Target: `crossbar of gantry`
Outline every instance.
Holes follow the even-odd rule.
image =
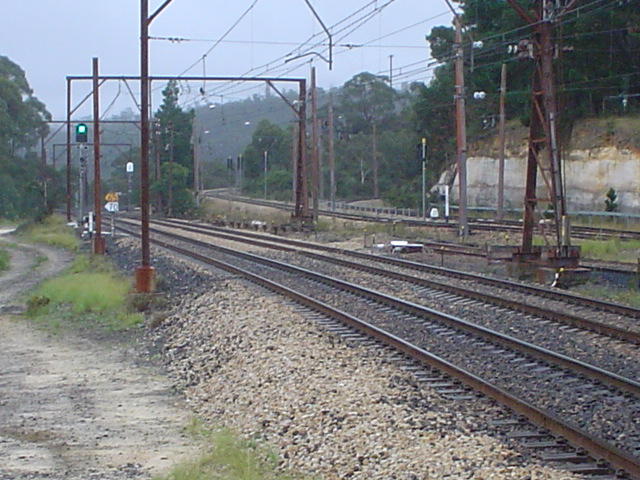
[[[294,174],[294,185],[295,203],[294,218],[305,221],[310,218],[307,192],[306,151],[306,79],[302,78],[272,77],[209,76],[150,76],[149,81],[168,81],[172,80],[191,81],[222,81],[227,82],[231,81],[246,82],[265,82],[279,94],[289,105],[297,115],[300,128],[298,130],[298,152]],[[67,141],[70,146],[71,140],[71,83],[75,81],[84,81],[93,80],[93,76],[82,75],[66,76],[67,82]],[[276,88],[273,84],[274,82],[283,83],[297,83],[299,87],[298,107],[290,103]],[[133,80],[140,80],[140,76],[130,75],[101,75],[97,77],[100,84],[110,80],[122,81]],[[67,212],[70,216],[70,179],[68,175],[67,182]],[[70,149],[67,149],[67,172],[69,172],[71,160]],[[141,182],[145,181],[141,177]],[[142,203],[146,199],[141,199]]]

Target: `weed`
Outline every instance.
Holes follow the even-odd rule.
[[[31,223],[23,225],[17,230],[18,236],[35,243],[41,243],[74,251],[78,250],[79,242],[72,229],[67,225],[63,217],[58,215],[52,215],[37,223]]]
[[[128,309],[127,298],[132,285],[116,272],[110,264],[100,257],[78,256],[66,273],[58,277],[47,280],[41,284],[27,301],[28,308],[27,313],[29,317],[43,321],[50,320],[64,320],[67,324],[86,323],[95,323],[112,330],[126,330],[141,323],[144,316]]]
[[[618,303],[626,304],[636,308],[640,308],[640,291],[636,289],[625,289],[601,286],[586,285],[576,288],[578,292],[588,296],[599,298]]]
[[[630,262],[635,262],[639,256],[640,248],[640,240],[627,240],[623,241],[618,238],[612,238],[604,240],[580,240],[576,242],[581,248],[582,257],[587,258],[613,261]]]
[[[9,252],[5,249],[4,248],[0,248],[0,272],[3,271],[8,270],[10,262],[10,256]]]
[[[292,475],[278,470],[279,457],[272,449],[255,440],[245,440],[226,429],[222,429],[213,431],[206,428],[198,421],[194,421],[186,430],[200,440],[204,445],[204,450],[199,458],[179,464],[167,475],[163,477],[155,477],[155,480],[206,480],[210,479],[231,480],[290,480],[304,478],[298,475]]]

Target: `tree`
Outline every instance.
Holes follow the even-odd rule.
[[[175,80],[170,80],[163,92],[163,101],[155,116],[157,122],[156,127],[159,133],[161,152],[161,163],[169,162],[171,153],[173,153],[173,162],[180,164],[190,172],[188,185],[192,186],[193,159],[191,145],[192,130],[194,114],[193,110],[185,111],[178,105],[179,95],[179,88]]]
[[[251,143],[245,149],[243,154],[244,172],[246,182],[244,186],[248,192],[257,195],[263,191],[264,181],[264,152],[267,151],[268,179],[270,196],[284,196],[283,187],[290,193],[292,173],[291,163],[292,139],[291,131],[284,129],[263,118],[258,124],[253,134]],[[289,178],[288,184],[281,181],[285,175]],[[278,181],[274,182],[277,177]]]
[[[41,168],[39,156],[31,151],[42,135],[49,133],[46,121],[52,119],[45,107],[33,94],[22,69],[6,57],[0,56],[0,217],[13,218],[38,215],[48,208],[52,208],[54,204],[44,205],[44,178],[54,179],[55,173]]]
[[[609,212],[613,212],[617,210],[618,206],[617,198],[618,198],[617,192],[611,187],[608,191],[606,195],[605,202],[605,211]]]
[[[352,134],[368,134],[372,136],[368,145],[368,154],[363,151],[360,156],[360,163],[364,162],[364,158],[370,158],[372,177],[374,198],[379,196],[379,157],[374,153],[376,149],[378,128],[383,124],[388,125],[395,115],[395,92],[387,83],[386,77],[373,75],[367,71],[356,75],[344,84],[339,97],[339,105],[338,112],[343,116],[347,131]],[[364,177],[364,166],[360,170],[362,180]]]
[[[160,151],[161,178],[152,185],[152,190],[164,208],[166,213],[170,213],[174,215],[186,215],[193,209],[194,201],[191,193],[187,190],[193,187],[193,160],[191,144],[194,111],[184,112],[178,103],[179,95],[179,90],[176,80],[170,80],[163,92],[163,102],[156,114],[157,123],[155,127],[157,136],[156,147]]]

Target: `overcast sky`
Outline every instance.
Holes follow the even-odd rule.
[[[303,52],[311,50],[327,56],[326,39],[304,0],[174,0],[152,24],[150,32],[152,36],[190,39],[179,42],[151,40],[151,73],[158,75],[203,75],[203,55],[250,7],[254,6],[220,44],[207,55],[205,65],[207,75],[245,75],[309,76],[309,59],[315,59],[319,85],[326,88],[340,85],[357,73],[364,71],[388,75],[389,56],[393,55],[395,86],[400,86],[402,82],[426,80],[430,74],[423,70],[429,60],[429,53],[424,37],[434,25],[451,25],[451,16],[444,0],[310,0],[334,37],[334,68],[330,72],[327,64],[315,55],[285,63],[285,54],[296,50],[296,46],[317,34],[310,45],[321,43],[313,48],[305,46]],[[3,22],[0,31],[0,55],[7,56],[25,70],[30,86],[57,120],[65,117],[66,75],[91,75],[91,57],[99,56],[101,73],[105,75],[139,75],[139,0],[41,0],[34,2],[4,1],[2,7]],[[211,102],[229,101],[264,92],[264,85],[210,83],[204,88]],[[101,88],[101,103],[103,114],[115,98],[115,103],[106,113],[113,114],[135,106],[124,85],[114,82]],[[183,84],[181,100],[187,107],[204,100],[199,92],[201,84]],[[78,102],[90,88],[90,82],[74,84],[74,102]],[[150,0],[151,13],[160,4],[161,0]],[[90,114],[90,105],[78,111],[78,116]],[[138,95],[138,83],[132,83],[133,94]],[[156,84],[155,103],[162,85]]]

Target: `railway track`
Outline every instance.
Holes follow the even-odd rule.
[[[314,243],[251,232],[232,230],[221,227],[178,220],[156,222],[156,223],[188,229],[199,229],[196,233],[215,234],[222,238],[233,239],[242,238],[244,242],[271,248],[279,248],[275,244],[285,247],[319,251],[352,258],[362,261],[372,262],[437,276],[462,282],[470,282],[472,289],[477,289],[479,284],[499,290],[502,297],[512,295],[517,292],[532,296],[574,305],[576,308],[575,313],[581,315],[592,315],[596,312],[604,312],[640,320],[640,310],[632,307],[591,298],[566,292],[488,276],[416,262],[394,257],[347,250]],[[631,323],[625,330],[635,326]]]
[[[154,241],[165,247],[248,278],[348,324],[360,331],[381,339],[422,362],[430,364],[506,405],[557,435],[561,435],[576,447],[586,449],[594,458],[605,459],[615,467],[623,469],[635,477],[640,478],[640,428],[634,420],[640,413],[640,399],[637,382],[586,363],[510,337],[502,333],[408,301],[323,274],[272,259],[228,249],[159,229],[153,228]],[[582,463],[575,470],[596,472],[602,469]],[[193,253],[194,248],[208,253]],[[557,445],[552,440],[544,445]],[[166,237],[168,241],[157,238]]]
[[[432,228],[449,229],[458,228],[454,218],[450,222],[440,221],[425,221],[421,219],[415,219],[392,213],[390,208],[385,214],[370,214],[320,209],[319,214],[325,216],[330,216],[347,220],[391,224],[395,223],[410,226],[428,226]],[[640,231],[633,230],[613,229],[589,226],[572,226],[571,234],[573,238],[583,239],[616,238],[624,240],[640,240]],[[499,221],[491,219],[477,219],[469,218],[469,228],[478,231],[496,231],[520,233],[523,228],[521,222],[516,220],[505,220]],[[293,205],[281,202],[220,194],[209,192],[206,195],[211,197],[273,208],[288,211],[293,211]]]

